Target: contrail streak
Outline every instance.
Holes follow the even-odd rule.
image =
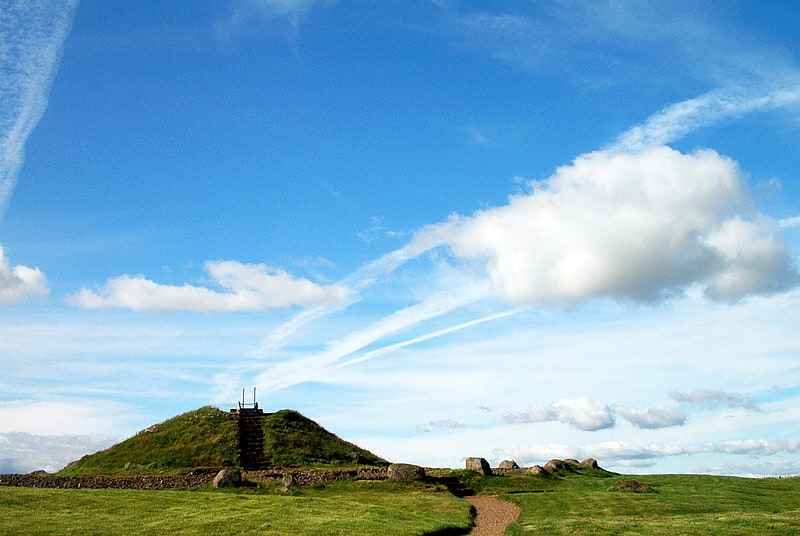
[[[29,136],[40,120],[47,106],[48,96],[61,54],[64,42],[70,30],[78,0],[5,0],[0,6],[0,218],[4,214],[24,160],[24,146]]]

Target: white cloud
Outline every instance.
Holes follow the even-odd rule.
[[[507,422],[517,424],[557,421],[568,424],[579,430],[592,431],[610,428],[614,426],[615,422],[611,408],[602,402],[581,398],[572,400],[568,399],[561,399],[548,406],[533,406],[526,412],[505,414],[502,418]]]
[[[0,474],[23,474],[38,470],[44,470],[51,473],[60,470],[69,463],[78,459],[85,455],[93,453],[111,446],[115,441],[105,436],[73,435],[36,435],[20,432],[0,433]]]
[[[647,429],[655,429],[683,425],[686,421],[686,414],[677,408],[663,407],[641,408],[628,408],[621,406],[615,406],[614,412],[638,428]]]
[[[631,462],[678,456],[706,454],[723,454],[761,456],[769,456],[781,453],[793,453],[800,450],[800,439],[787,439],[785,440],[755,440],[729,441],[696,445],[684,445],[657,444],[641,445],[631,442],[613,441],[603,442],[591,445],[575,445],[547,444],[522,447],[515,445],[498,447],[492,451],[496,458],[511,458],[523,464],[538,463],[553,458],[571,458],[582,459],[592,457],[603,463],[617,464],[630,466]]]
[[[777,240],[766,225],[743,221],[737,217],[726,221],[717,229],[708,235],[706,243],[720,254],[722,264],[705,292],[709,297],[723,301],[734,301],[743,296],[755,294],[766,294],[783,291],[789,287],[797,285],[800,278],[784,243]]]
[[[104,400],[54,399],[33,401],[27,400],[16,400],[0,402],[0,432],[19,432],[37,435],[69,435],[79,431],[85,435],[95,435],[116,436],[124,434],[125,428],[120,416],[130,412],[130,408],[122,404]]]
[[[711,407],[724,406],[730,408],[740,408],[754,410],[758,410],[758,406],[755,398],[737,393],[726,392],[719,390],[695,390],[688,393],[684,393],[673,391],[669,393],[670,398],[679,403]]]
[[[655,429],[683,425],[686,421],[686,415],[677,408],[659,407],[627,408],[620,405],[610,406],[602,402],[582,398],[574,400],[563,399],[549,405],[531,406],[526,412],[512,412],[504,415],[503,420],[508,423],[515,424],[550,422],[556,421],[568,424],[576,429],[586,431],[593,431],[611,428],[615,427],[615,415],[620,416],[638,428],[649,429]]]
[[[38,268],[31,268],[21,265],[11,266],[4,253],[4,249],[0,245],[0,306],[26,301],[36,297],[47,295],[49,290],[45,276]]]
[[[12,0],[3,4],[0,20],[0,217],[3,214],[24,159],[24,145],[41,118],[47,105],[48,95],[61,53],[63,43],[69,31],[77,0]]]
[[[733,90],[716,90],[685,101],[679,102],[667,107],[647,119],[644,124],[634,126],[622,134],[611,147],[611,151],[623,151],[634,152],[663,145],[679,139],[698,128],[711,125],[725,118],[741,116],[751,112],[772,110],[800,103],[800,85],[789,85],[774,89],[765,94],[752,94],[743,92],[739,89]]]
[[[467,426],[463,423],[449,419],[444,419],[446,420],[431,421],[426,424],[418,424],[415,429],[419,432],[427,433],[433,430],[448,430],[464,428]]]
[[[423,242],[445,244],[462,260],[484,263],[494,287],[505,299],[538,305],[573,302],[596,297],[602,297],[649,302],[680,294],[694,284],[703,284],[710,299],[731,302],[749,295],[787,290],[797,284],[799,278],[783,243],[771,236],[766,223],[747,221],[738,214],[749,209],[746,192],[735,162],[707,149],[685,155],[668,147],[656,147],[634,154],[599,151],[580,156],[570,165],[561,167],[548,179],[532,183],[531,194],[512,196],[506,206],[480,211],[469,217],[453,216],[445,223],[422,230],[416,237]]]
[[[791,217],[782,219],[777,222],[779,228],[784,229],[788,229],[800,227],[800,216]]]
[[[188,285],[176,286],[159,284],[139,276],[124,275],[110,280],[97,292],[85,288],[68,298],[69,303],[80,307],[96,309],[105,308],[124,308],[142,311],[179,311],[212,312],[260,311],[297,305],[304,306],[323,304],[334,304],[346,300],[352,293],[345,285],[320,285],[305,279],[296,278],[284,271],[261,264],[256,265],[244,264],[233,261],[206,262],[205,269],[223,292],[206,287]]]

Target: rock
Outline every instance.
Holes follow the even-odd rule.
[[[519,465],[513,460],[504,460],[502,461],[501,461],[498,468],[501,469],[519,469]]]
[[[474,471],[484,475],[491,475],[492,473],[489,463],[483,458],[475,457],[467,457],[466,460],[466,469]]]
[[[544,469],[549,472],[564,471],[572,471],[572,464],[565,462],[567,461],[556,459],[552,459],[545,464]]]
[[[581,466],[590,468],[594,469],[598,469],[599,467],[598,462],[594,459],[593,458],[589,458],[579,463]]]
[[[537,476],[548,476],[551,474],[545,469],[539,465],[534,465],[534,466],[522,469],[525,474]]]
[[[295,480],[292,474],[287,472],[283,474],[282,481],[282,487],[280,490],[281,493],[286,494],[292,494],[291,486],[295,484]]]
[[[217,473],[212,482],[213,488],[237,487],[241,485],[242,477],[241,472],[237,470],[231,470],[223,469]]]
[[[424,479],[426,475],[424,468],[416,465],[404,463],[393,463],[388,468],[388,478],[392,480],[403,481],[408,481]]]
[[[570,466],[579,466],[580,464],[580,462],[578,460],[574,459],[569,459],[569,458],[563,460],[565,464],[566,464]]]

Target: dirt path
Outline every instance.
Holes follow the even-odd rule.
[[[502,536],[509,525],[518,519],[521,509],[516,505],[499,499],[495,497],[478,496],[464,497],[469,503],[473,505],[477,513],[475,521],[475,526],[469,534],[473,536]]]

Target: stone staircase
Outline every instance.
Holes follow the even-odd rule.
[[[239,439],[240,459],[241,467],[245,470],[259,470],[265,468],[264,451],[264,438],[262,425],[262,421],[264,414],[262,410],[257,408],[239,408],[238,412],[238,423]]]

